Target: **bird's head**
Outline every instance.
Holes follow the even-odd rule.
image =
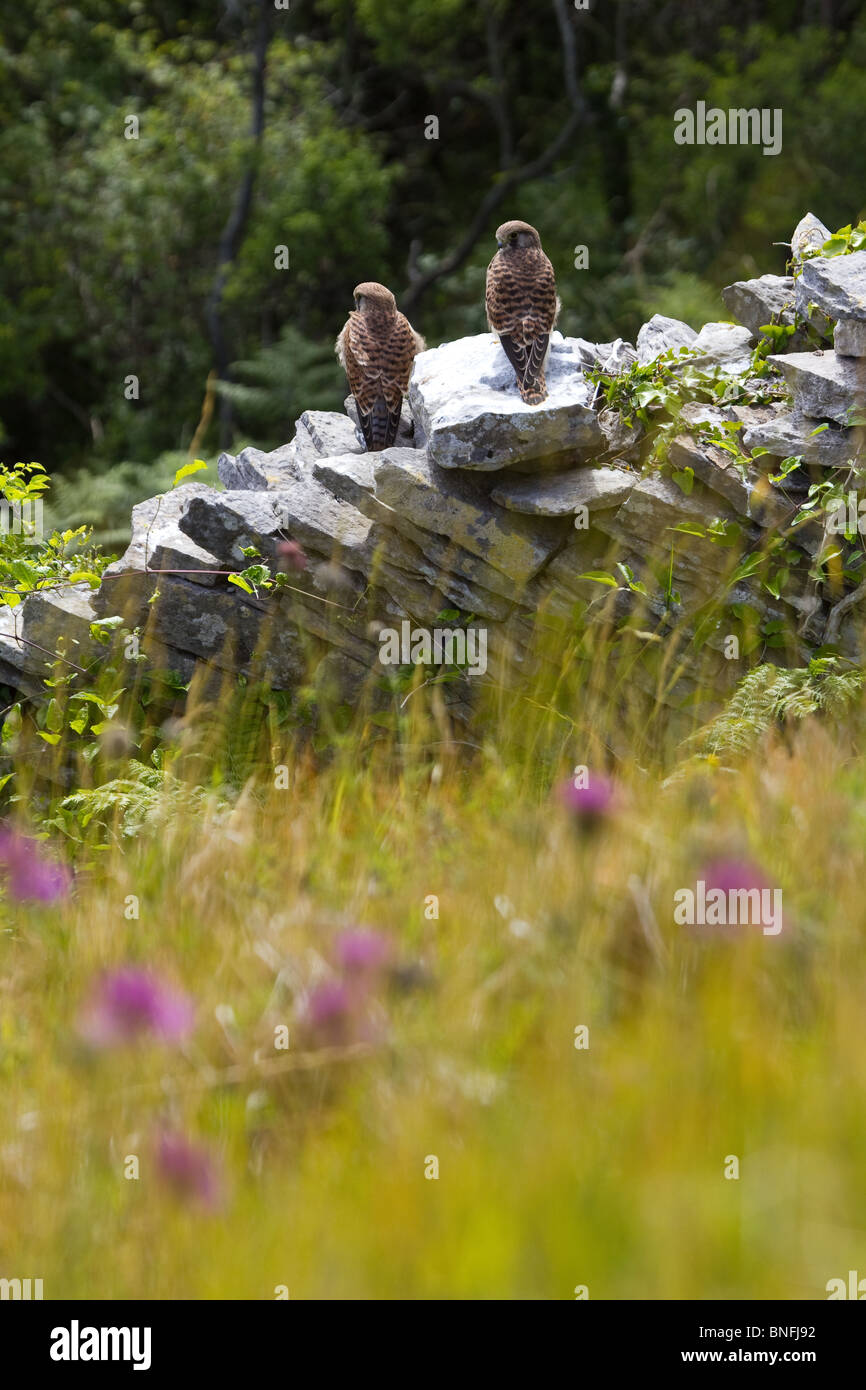
[[[377,282],[363,282],[355,287],[353,294],[356,311],[363,312],[367,311],[393,313],[396,309],[396,302],[393,293],[385,286]]]
[[[541,250],[541,243],[538,231],[528,223],[517,220],[504,223],[498,227],[495,234],[498,247],[502,250],[533,247]]]

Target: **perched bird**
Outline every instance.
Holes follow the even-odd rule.
[[[549,352],[550,335],[560,310],[553,267],[542,249],[539,234],[531,225],[521,221],[509,221],[497,228],[496,238],[499,249],[488,266],[486,286],[486,306],[489,326],[499,337],[502,347],[515,370],[521,397],[529,404],[539,404],[547,398],[545,368]]]
[[[397,309],[394,295],[384,286],[375,282],[364,282],[354,289],[355,308],[351,313],[336,342],[337,355],[346,373],[350,389],[355,399],[361,428],[368,451],[382,451],[394,443],[400,421],[403,396],[407,393],[414,356],[425,348],[424,340]]]

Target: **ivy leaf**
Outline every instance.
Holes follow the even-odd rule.
[[[823,245],[821,254],[825,257],[834,257],[839,255],[845,253],[848,248],[847,236],[840,232],[828,239]],[[845,228],[843,232],[850,232],[850,228]]]
[[[175,487],[185,478],[202,470],[206,470],[208,466],[206,462],[196,458],[194,461],[181,467],[176,472],[172,486]]]
[[[93,570],[75,570],[68,578],[68,583],[73,584],[81,582],[87,582],[91,588],[98,588],[100,584],[100,577]]]
[[[578,575],[578,578],[591,580],[600,583],[614,587],[620,587],[617,579],[608,573],[603,571],[590,571]]]

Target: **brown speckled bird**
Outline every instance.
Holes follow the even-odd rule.
[[[486,303],[489,327],[499,336],[502,347],[515,370],[520,394],[527,404],[539,404],[547,398],[545,368],[549,352],[550,335],[558,316],[560,305],[556,292],[554,269],[543,251],[538,231],[524,221],[508,221],[497,229],[496,238],[499,249],[487,268]]]
[[[415,332],[404,315],[397,310],[394,295],[384,286],[375,282],[364,282],[354,289],[355,310],[351,312],[336,342],[337,355],[346,372],[349,386],[356,402],[361,428],[368,451],[382,451],[394,443],[400,420],[403,397],[406,393],[415,355],[426,347],[423,338]]]

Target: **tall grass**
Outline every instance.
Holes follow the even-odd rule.
[[[707,715],[699,700],[676,716],[634,672],[636,638],[569,642],[556,648],[534,677],[478,681],[479,710],[469,726],[453,718],[446,687],[414,681],[384,698],[373,677],[350,711],[309,694],[293,702],[227,679],[218,691],[194,682],[187,709],[170,710],[149,787],[114,750],[76,764],[67,742],[46,749],[25,726],[14,751],[18,814],[39,803],[56,838],[65,829],[77,873],[71,896],[53,905],[3,900],[0,985],[0,1276],[44,1278],[45,1297],[270,1299],[284,1286],[292,1298],[572,1298],[585,1285],[591,1298],[813,1298],[864,1258],[866,907],[863,891],[866,790],[862,705],[753,732],[745,751],[694,757],[701,744],[682,741]],[[101,973],[132,964],[185,991],[196,1004],[196,1028],[178,1043],[147,1037],[94,1050],[81,1036],[81,1021]],[[673,897],[719,855],[754,863],[784,895],[783,933],[675,926]],[[312,1018],[316,987],[337,978],[340,934],[357,925],[382,934],[393,953],[335,1042]],[[220,1190],[211,1205],[173,1187],[157,1158],[158,1135],[179,1133],[206,1151]],[[615,783],[614,802],[596,821],[568,812],[553,791],[579,764]],[[123,778],[127,789],[74,809],[59,810],[60,795]],[[289,1049],[274,1046],[281,1025],[289,1028]],[[694,654],[689,674],[708,687]],[[147,732],[136,756],[150,764]]]

